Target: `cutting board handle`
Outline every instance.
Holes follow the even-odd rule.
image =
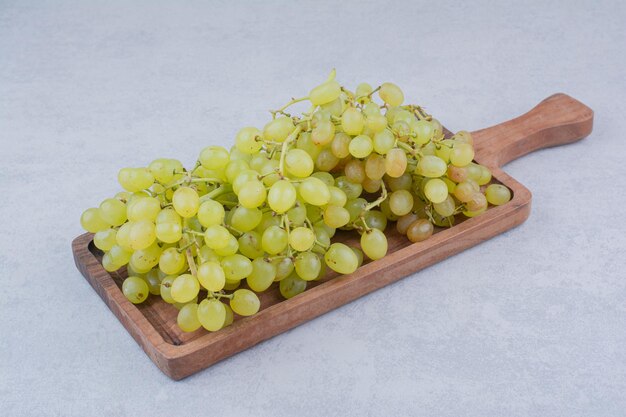
[[[565,94],[559,93],[548,97],[528,112],[516,118],[500,124],[473,132],[476,154],[476,160],[482,164],[492,167],[500,167],[511,161],[531,152],[539,149],[571,143],[580,140],[591,133],[593,125],[593,111],[584,104]]]

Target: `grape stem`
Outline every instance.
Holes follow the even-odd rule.
[[[202,196],[200,199],[201,202],[211,199],[225,193],[229,191],[229,187],[225,186],[226,185],[221,185],[221,186]]]
[[[224,294],[220,292],[216,292],[208,291],[208,295],[209,295],[214,298],[224,298],[231,299],[233,298],[233,294]]]
[[[195,238],[194,240],[184,245],[177,249],[178,252],[181,253],[189,248],[195,244]]]
[[[285,156],[287,149],[289,145],[298,135],[303,127],[299,126],[294,129],[294,130],[285,140],[282,145],[278,173],[281,178],[284,178],[284,166]]]
[[[379,198],[365,206],[363,212],[368,211],[375,207],[376,207],[382,203],[387,198],[388,194],[384,182],[381,182],[381,186],[382,190],[381,195]]]
[[[271,115],[275,119],[277,113],[285,114],[284,111],[285,110],[292,105],[296,103],[304,101],[309,99],[308,95],[307,97],[295,98],[294,98],[286,104],[280,108],[276,110],[270,111]]]

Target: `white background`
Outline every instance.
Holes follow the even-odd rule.
[[[413,415],[436,416],[619,416],[626,410],[626,228],[622,220],[626,202],[625,80],[626,12],[624,1],[442,2],[250,2],[1,1],[0,8],[0,288],[0,414],[8,416],[150,416],[199,415],[242,416]],[[506,171],[533,191],[533,214],[522,226],[216,365],[181,382],[170,381],[149,360],[74,267],[69,242],[81,232],[79,214],[117,191],[115,177],[119,167],[145,165],[156,157],[171,156],[192,165],[200,149],[211,144],[229,145],[240,126],[265,124],[268,112],[325,79],[334,66],[340,81],[353,88],[359,82],[393,81],[403,87],[407,101],[422,104],[452,130],[481,128],[519,115],[553,92],[566,91],[596,111],[595,132],[582,142],[531,154],[507,166]]]

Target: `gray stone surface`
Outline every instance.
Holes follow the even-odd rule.
[[[626,204],[625,78],[626,10],[623,1],[441,2],[245,2],[1,1],[0,9],[0,259],[0,414],[7,416],[161,416],[186,415],[256,416],[381,416],[619,416],[626,410],[626,239],[622,213]],[[590,138],[572,145],[538,152],[510,164],[506,170],[534,192],[533,213],[524,225],[236,356],[183,381],[173,383],[154,366],[74,268],[69,241],[81,232],[78,220],[82,210],[117,192],[115,178],[118,167],[143,164],[158,156],[173,156],[191,164],[200,148],[210,144],[230,144],[239,126],[263,124],[272,109],[324,79],[333,66],[344,83],[393,81],[402,86],[409,101],[423,104],[451,129],[477,129],[521,114],[549,94],[563,90],[596,110],[596,128]]]

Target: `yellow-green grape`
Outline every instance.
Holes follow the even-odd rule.
[[[347,197],[344,191],[337,187],[333,186],[328,187],[330,194],[330,198],[328,204],[336,206],[343,207],[347,201]]]
[[[363,189],[361,184],[357,184],[350,181],[344,176],[339,176],[335,181],[338,188],[343,191],[347,199],[352,199],[356,198],[361,195]]]
[[[473,145],[474,142],[470,132],[466,131],[458,131],[453,137],[453,139],[457,142],[461,142]]]
[[[224,227],[220,225],[214,225],[207,227],[204,233],[204,237],[205,243],[208,247],[215,250],[216,249],[224,248],[228,244],[229,236],[231,236],[230,232]]]
[[[412,194],[406,190],[399,190],[391,193],[389,197],[389,206],[391,210],[395,215],[399,216],[403,216],[407,214],[412,210],[414,202]],[[446,192],[447,194],[447,187]]]
[[[150,197],[143,197],[129,202],[127,209],[127,216],[128,220],[132,221],[147,220],[154,221],[161,210],[160,202],[156,198]]]
[[[395,148],[388,151],[386,155],[386,174],[391,177],[394,178],[400,177],[406,171],[407,163],[408,163],[406,155],[404,151],[397,148]]]
[[[187,265],[185,254],[178,251],[178,249],[172,247],[164,250],[162,252],[159,259],[159,268],[164,274],[171,275],[179,273],[186,269]]]
[[[262,211],[256,208],[248,208],[241,206],[231,210],[230,225],[237,230],[241,232],[246,232],[250,231],[254,229],[261,223],[262,217]]]
[[[363,251],[370,259],[375,260],[383,258],[387,253],[388,248],[388,244],[387,239],[385,235],[381,230],[377,229],[372,229],[367,231],[361,235],[360,243]]]
[[[168,207],[161,210],[156,217],[155,221],[158,225],[158,223],[174,223],[181,224],[182,220],[180,216],[176,212],[172,207]]]
[[[474,150],[472,145],[466,143],[460,142],[456,142],[450,152],[450,162],[454,165],[460,167],[464,167],[468,165],[473,160],[474,156]]]
[[[250,169],[259,172],[265,164],[269,161],[268,156],[266,153],[259,153],[252,155],[247,155],[251,158],[248,162]],[[232,156],[231,154],[231,158],[232,160]]]
[[[243,127],[237,134],[235,138],[235,145],[236,149],[245,154],[254,154],[260,151],[262,147],[261,134],[260,130],[254,127]],[[233,159],[231,154],[230,159]]]
[[[300,195],[304,201],[315,206],[322,206],[328,204],[330,197],[330,192],[327,185],[322,181],[315,177],[310,177],[302,181],[298,190]]]
[[[213,298],[211,299],[204,299],[199,303],[197,311],[197,317],[203,328],[209,331],[216,331],[222,328],[226,319],[226,312],[225,305],[217,299]]]
[[[207,200],[200,205],[197,213],[197,217],[202,226],[205,227],[222,224],[224,220],[225,215],[225,211],[223,205],[213,200]]]
[[[448,178],[447,177],[443,177],[442,179],[446,184],[448,188],[448,192],[451,194],[453,194],[456,188],[456,183]]]
[[[388,153],[394,146],[395,142],[395,137],[393,133],[388,129],[384,129],[374,135],[373,142],[373,150],[379,154],[384,155]]]
[[[447,163],[440,158],[436,156],[430,155],[424,155],[419,161],[416,169],[416,173],[425,177],[432,178],[436,178],[440,177],[444,175],[448,169]]]
[[[414,243],[423,241],[427,239],[432,235],[434,231],[434,227],[428,220],[424,219],[419,219],[409,225],[407,229],[407,236],[410,241]]]
[[[409,138],[410,133],[410,129],[409,124],[402,120],[396,120],[392,126],[392,130],[398,139],[399,140],[403,142],[407,142]]]
[[[406,215],[399,218],[396,224],[396,229],[400,234],[405,235],[406,235],[409,226],[414,222],[419,219],[418,215],[414,213],[410,213]]]
[[[295,127],[291,118],[282,116],[275,119],[266,124],[263,131],[263,138],[268,141],[273,142],[284,142],[290,134],[294,131]]]
[[[271,186],[267,198],[268,203],[271,209],[277,213],[280,214],[287,212],[296,202],[297,194],[295,187],[287,180],[279,180]]]
[[[215,254],[222,257],[232,255],[238,252],[239,248],[238,241],[234,236],[230,235],[228,238],[227,244],[224,247],[218,248],[214,250]]]
[[[434,210],[439,214],[444,217],[448,217],[454,214],[456,207],[455,201],[451,195],[448,195],[444,201],[440,203],[433,204]]]
[[[289,221],[291,226],[300,226],[305,223],[306,217],[306,208],[304,204],[300,202],[297,202],[296,205],[287,212],[287,217]]]
[[[350,216],[350,222],[353,222],[362,215],[365,208],[367,204],[366,200],[362,198],[356,198],[358,199],[349,200],[346,204],[345,209],[349,212]]]
[[[264,255],[264,251],[261,247],[261,236],[258,232],[254,231],[249,231],[240,236],[238,240],[239,246],[239,250],[241,253],[249,258],[255,258],[260,257]]]
[[[450,161],[450,156],[452,149],[455,143],[452,139],[446,139],[439,142],[435,149],[435,155],[442,159],[447,163]]]
[[[380,114],[375,114],[371,115],[367,115],[366,120],[366,129],[373,133],[377,133],[382,132],[386,129],[387,125],[387,121],[386,117]]]
[[[362,183],[366,177],[364,164],[361,160],[357,159],[350,159],[346,164],[344,168],[344,173],[348,180],[354,183]]]
[[[384,157],[376,153],[372,153],[367,159],[365,165],[365,175],[370,179],[377,180],[381,179],[384,175],[386,171],[386,163]]]
[[[335,126],[330,120],[324,120],[317,123],[317,125],[313,129],[311,133],[311,139],[314,144],[322,146],[329,144],[334,139],[335,135]]]
[[[270,226],[264,231],[262,235],[262,239],[261,243],[263,250],[271,255],[274,255],[279,253],[286,249],[288,243],[288,239],[287,232],[283,229],[277,226]]]
[[[371,100],[369,96],[372,93],[373,89],[371,85],[367,83],[360,83],[357,87],[355,91],[355,93],[357,100],[360,104],[365,104],[370,102]]]
[[[222,328],[229,326],[233,323],[234,319],[234,315],[232,310],[229,305],[225,304],[223,304],[223,305],[225,309],[225,320],[223,325]]]
[[[460,183],[465,181],[468,177],[468,172],[467,168],[463,167],[457,167],[453,165],[449,165],[446,174],[449,179],[457,183]]]
[[[305,178],[311,175],[313,171],[314,167],[314,163],[310,155],[306,151],[299,149],[291,149],[286,153],[285,158],[285,167],[288,173],[296,177],[301,178]]]
[[[509,189],[505,186],[500,184],[491,184],[486,188],[485,194],[487,201],[491,204],[496,206],[505,204],[511,200],[511,193]]]
[[[235,179],[240,173],[249,169],[249,165],[246,161],[242,160],[235,160],[228,163],[224,172],[226,176],[226,178],[229,183],[233,183]]]
[[[219,255],[216,254],[214,250],[205,245],[203,245],[197,252],[198,262],[201,264],[208,261],[215,261],[219,262],[220,258]]]
[[[252,260],[252,271],[246,279],[248,285],[254,292],[261,292],[267,290],[274,281],[277,274],[277,266],[271,262],[260,257]]]
[[[488,207],[483,207],[482,209],[475,211],[468,211],[470,210],[463,211],[463,215],[470,218],[473,217],[475,217],[485,212],[487,208]]]
[[[106,252],[103,256],[101,261],[102,265],[106,271],[110,272],[114,272],[121,268],[121,265],[114,263],[111,257],[110,253]]]
[[[345,158],[350,154],[349,150],[349,146],[351,139],[346,133],[340,132],[335,135],[330,145],[331,151],[335,157],[340,158]]]
[[[285,257],[273,260],[272,262],[276,267],[276,276],[274,281],[280,281],[290,275],[294,270],[294,265],[292,259],[288,257]]]
[[[198,193],[193,188],[187,187],[179,187],[174,193],[172,199],[172,203],[174,208],[179,215],[185,218],[189,218],[195,216],[197,213],[200,205]]]
[[[201,286],[209,291],[216,292],[222,290],[225,284],[225,274],[223,269],[219,262],[213,261],[208,261],[199,265],[197,269],[197,278]]]
[[[363,115],[359,109],[352,107],[348,107],[344,112],[341,117],[342,128],[345,133],[349,135],[355,136],[360,134],[363,130],[365,123],[365,119]]]
[[[340,243],[333,243],[329,248],[324,257],[326,264],[333,270],[341,274],[352,274],[358,267],[358,260],[357,256],[351,248],[344,244]]]
[[[94,242],[95,246],[103,251],[109,251],[113,246],[113,245],[117,244],[116,235],[116,230],[109,228],[95,233],[94,238]]]
[[[382,83],[379,93],[380,98],[388,105],[393,107],[398,106],[402,104],[404,100],[404,96],[402,90],[396,85],[390,82]]]
[[[468,212],[477,212],[487,207],[488,203],[486,197],[480,192],[475,192],[470,200],[465,203]]]
[[[296,274],[301,278],[306,281],[311,281],[317,278],[319,274],[321,267],[321,261],[319,257],[314,253],[310,252],[303,252],[298,255],[294,263]]]
[[[480,165],[480,169],[481,173],[479,179],[478,177],[477,183],[480,185],[484,185],[488,184],[491,180],[492,176],[491,172],[487,167]]]
[[[481,171],[480,165],[477,164],[472,162],[466,167],[468,172],[468,176],[469,178],[477,183],[480,178],[482,174],[482,169]]]
[[[454,191],[454,196],[460,201],[464,203],[470,201],[472,197],[475,193],[479,191],[479,185],[474,181],[469,179],[457,185]]]
[[[175,159],[171,159],[161,158],[162,159],[157,159],[150,163],[148,168],[153,176],[155,180],[161,184],[166,184],[172,181],[176,176],[178,174],[183,171],[183,167],[181,162]]]
[[[110,198],[104,200],[99,207],[99,214],[101,219],[105,222],[113,226],[119,226],[126,222],[127,218],[127,211],[126,204],[119,200],[115,198]]]
[[[159,269],[153,269],[146,274],[146,275],[141,278],[147,283],[149,290],[150,294],[156,295],[160,295],[160,287],[161,281],[164,276]]]
[[[349,223],[350,219],[350,213],[343,207],[329,205],[325,208],[323,216],[324,223],[329,226],[333,228],[339,228],[344,226]]]
[[[122,291],[126,298],[134,304],[139,304],[146,300],[149,294],[149,289],[147,283],[142,279],[136,276],[130,276],[123,281],[122,287]]]
[[[148,220],[143,220],[134,222],[130,230],[129,234],[129,238],[130,248],[133,250],[139,250],[147,248],[153,244],[156,240],[156,234],[155,225],[152,221]]]
[[[279,161],[275,160],[268,160],[265,164],[261,169],[260,174],[263,176],[262,181],[268,187],[272,185],[280,179],[278,172],[279,165]]]
[[[180,223],[167,222],[165,223],[158,223],[155,228],[155,233],[157,238],[161,241],[167,243],[174,243],[179,241],[182,237],[182,227]]]
[[[433,138],[434,130],[433,126],[431,122],[426,120],[419,120],[414,122],[410,125],[413,135],[412,140],[417,144],[422,145],[426,144]]]
[[[260,181],[254,180],[246,183],[239,191],[238,197],[239,199],[239,203],[244,207],[251,209],[261,206],[265,201],[267,194],[264,184]]]
[[[243,279],[247,277],[252,271],[252,264],[250,260],[246,257],[240,254],[235,254],[224,257],[221,262],[221,266],[224,272],[226,280],[234,281],[238,281]]]
[[[387,225],[387,218],[381,211],[375,210],[370,210],[365,213],[364,217],[367,224],[370,228],[375,228],[380,230],[384,232]]]
[[[171,290],[174,280],[178,277],[171,275],[163,278],[160,285],[160,294],[162,299],[167,303],[172,304],[176,302],[171,295]]]
[[[296,148],[306,152],[311,158],[313,160],[317,157],[322,150],[324,146],[318,144],[313,140],[312,133],[307,132],[299,133],[296,143]],[[323,120],[318,123],[326,122],[326,120]]]
[[[80,222],[82,227],[89,232],[94,233],[110,228],[111,225],[102,218],[101,214],[100,209],[96,208],[90,208],[85,210],[81,216]]]
[[[175,302],[182,303],[186,303],[194,299],[198,294],[200,287],[198,280],[190,274],[182,274],[175,279],[172,283],[170,290],[171,297]]]
[[[132,255],[132,252],[123,248],[123,247],[118,244],[112,246],[108,253],[112,262],[115,264],[122,266],[127,264],[129,262]]]
[[[373,143],[370,137],[366,135],[359,135],[352,139],[349,145],[349,150],[350,154],[356,158],[364,158],[368,156],[373,150]]]
[[[307,286],[307,282],[299,277],[294,273],[293,273],[281,280],[280,279],[279,288],[281,294],[284,298],[289,299],[305,291]]]
[[[245,316],[250,316],[257,313],[260,307],[260,302],[256,294],[250,290],[244,289],[240,289],[233,292],[233,297],[230,301],[230,306],[234,312],[240,315]]]
[[[440,179],[436,178],[428,180],[424,188],[425,195],[431,202],[436,203],[441,203],[447,198],[448,194],[448,188],[445,182]]]
[[[239,173],[232,183],[233,192],[236,194],[239,194],[241,188],[249,182],[252,181],[258,181],[258,172],[251,169],[247,169]]]
[[[202,166],[208,169],[221,170],[225,168],[228,164],[230,160],[229,154],[227,150],[220,146],[208,146],[202,150],[198,159]]]
[[[330,149],[323,149],[319,154],[316,159],[315,164],[318,170],[326,172],[330,171],[336,167],[340,161],[332,152]]]
[[[177,323],[180,329],[185,332],[192,332],[200,328],[201,324],[198,318],[198,304],[194,303],[188,303],[183,306],[179,311],[177,318]]]
[[[154,177],[147,168],[123,168],[118,173],[118,181],[125,190],[131,192],[136,192],[147,189],[154,183]]]
[[[295,227],[289,234],[288,241],[290,246],[296,251],[302,252],[308,250],[312,248],[315,242],[315,236],[314,232],[310,229],[306,227]]]
[[[366,177],[362,184],[363,188],[364,191],[368,193],[374,193],[378,192],[381,188],[382,184],[382,179],[373,179]]]
[[[317,86],[310,91],[309,95],[309,99],[314,106],[323,105],[332,102],[338,98],[341,92],[341,88],[338,82],[333,79],[325,82]]]

